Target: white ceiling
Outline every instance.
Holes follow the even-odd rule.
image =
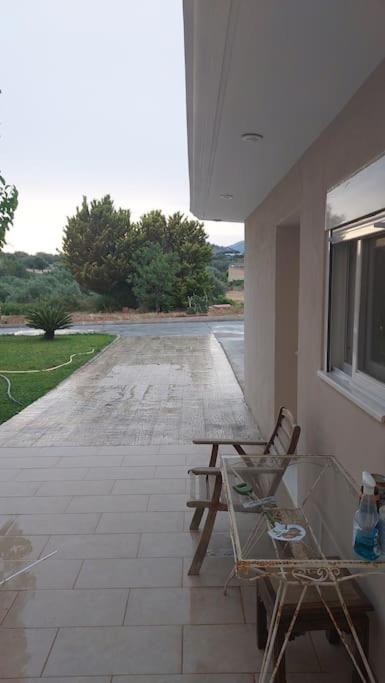
[[[244,220],[256,207],[337,114],[374,69],[385,57],[385,3],[381,0],[184,0],[188,143],[189,155],[191,211],[201,219]],[[242,142],[240,134],[251,131],[263,134],[263,140],[257,144]],[[220,194],[233,194],[233,200],[222,199]]]

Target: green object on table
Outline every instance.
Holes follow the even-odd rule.
[[[245,482],[243,482],[233,486],[234,490],[241,495],[248,495],[252,493],[252,489],[251,485]]]

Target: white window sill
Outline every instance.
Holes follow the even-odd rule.
[[[317,375],[325,382],[331,386],[341,394],[350,400],[378,421],[385,424],[385,402],[380,401],[378,398],[373,398],[364,392],[352,386],[348,379],[344,380],[341,376],[336,373],[319,370]]]

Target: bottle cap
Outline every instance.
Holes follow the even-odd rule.
[[[374,490],[376,486],[376,484],[375,480],[371,474],[367,471],[364,471],[362,475],[363,489],[363,494],[370,495],[374,495]]]

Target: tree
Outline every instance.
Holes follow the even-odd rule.
[[[136,246],[135,227],[131,224],[130,209],[116,209],[109,194],[98,200],[92,200],[89,206],[86,196],[83,199],[81,207],[76,209],[75,215],[67,219],[67,224],[64,231],[63,248],[63,256],[66,264],[80,285],[102,294],[107,293],[120,299],[121,304],[130,305],[132,296],[131,287],[127,281],[130,274],[134,251]]]
[[[0,249],[5,245],[5,235],[7,231],[13,223],[14,215],[18,205],[18,192],[15,186],[7,184],[3,176],[0,175]]]
[[[174,304],[178,307],[186,307],[188,303],[188,297],[194,294],[201,296],[206,294],[210,295],[214,280],[208,270],[212,255],[212,249],[207,239],[203,224],[193,219],[189,219],[179,212],[173,214],[166,218],[161,211],[151,211],[141,217],[137,225],[138,237],[144,246],[149,242],[158,244],[165,253],[172,253],[176,255],[178,260],[178,269],[176,273],[176,281],[174,297]]]
[[[133,284],[133,291],[141,307],[145,309],[154,310],[157,312],[169,310],[172,306],[175,298],[176,274],[178,267],[178,262],[174,253],[165,253],[159,244],[153,244],[145,247],[140,250],[137,255],[137,262],[132,280]]]

